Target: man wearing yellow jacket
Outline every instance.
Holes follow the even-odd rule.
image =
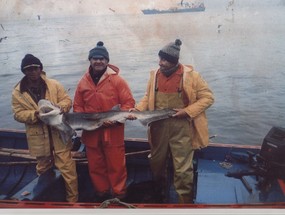
[[[27,54],[22,60],[21,69],[25,76],[22,79],[15,87],[12,94],[12,108],[15,120],[22,123],[25,123],[27,139],[30,153],[31,155],[36,157],[37,161],[36,171],[39,176],[46,172],[52,170],[54,164],[59,170],[64,178],[66,191],[66,200],[69,202],[76,202],[78,199],[78,186],[76,168],[75,162],[72,160],[71,153],[72,143],[64,144],[61,138],[59,131],[44,124],[38,117],[38,106],[37,104],[40,99],[47,99],[56,105],[60,107],[63,112],[67,112],[71,109],[72,102],[64,88],[58,81],[47,78],[40,60],[31,54]]]
[[[150,72],[150,78],[148,82],[145,95],[135,107],[136,110],[141,111],[170,108],[178,111],[171,118],[151,123],[149,130],[149,140],[151,147],[151,153],[150,162],[154,178],[160,188],[162,195],[166,190],[166,174],[168,158],[172,158],[174,170],[174,186],[177,193],[180,203],[188,203],[192,202],[193,171],[193,166],[192,162],[194,150],[207,146],[209,141],[208,126],[205,110],[213,104],[214,100],[213,94],[204,80],[191,66],[184,65],[178,62],[179,59],[180,47],[182,43],[178,38],[174,43],[170,43],[163,47],[159,52],[159,68]]]

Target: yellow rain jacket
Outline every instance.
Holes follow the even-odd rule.
[[[199,149],[208,146],[209,142],[208,123],[205,111],[208,108],[214,103],[214,97],[212,92],[209,88],[207,84],[203,79],[198,72],[194,71],[192,66],[188,65],[182,65],[183,71],[183,89],[188,99],[189,103],[183,110],[190,116],[193,123],[193,138],[192,145],[193,149]],[[136,109],[140,111],[151,110],[155,110],[155,90],[156,74],[158,70],[152,70],[150,73],[150,77],[147,85],[147,89],[145,94],[141,101],[136,105]]]
[[[14,115],[15,120],[19,122],[25,123],[27,137],[30,154],[35,157],[48,156],[50,155],[50,142],[49,138],[48,127],[35,116],[35,112],[38,111],[38,106],[32,98],[27,92],[21,93],[20,88],[21,81],[14,88],[12,95],[12,108]],[[47,88],[45,98],[49,100],[53,103],[59,106],[66,112],[70,110],[72,103],[72,101],[62,85],[57,81],[53,79],[48,79],[45,74],[45,72],[42,72],[41,77],[46,82]],[[62,140],[60,134],[57,129],[51,127],[52,133],[52,141],[54,148],[54,152],[59,152],[64,151],[71,148],[72,146],[71,142],[65,145]]]

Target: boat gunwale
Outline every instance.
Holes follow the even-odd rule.
[[[278,209],[285,208],[285,202],[277,202],[273,203],[263,203],[241,204],[157,204],[159,203],[153,204],[135,204],[137,203],[131,204],[127,204],[133,206],[132,208],[143,209],[194,209],[225,208],[229,209],[246,208],[263,208],[274,209],[272,208]],[[92,208],[96,209],[111,208],[128,208],[124,205],[114,204],[110,204],[109,207],[102,207],[102,203],[91,203],[93,202],[85,203],[79,202],[75,203],[61,202],[51,202],[29,201],[5,200],[0,200],[0,208],[58,208]]]
[[[214,142],[210,142],[208,146],[213,147],[233,148],[237,148],[252,149],[260,149],[261,147],[261,145],[251,145],[239,143],[240,144],[224,143]],[[126,137],[125,140],[127,142],[139,142],[148,144],[148,140],[145,138],[138,138]],[[13,133],[13,132],[25,134],[25,130],[15,129],[4,129],[0,128],[0,132],[9,132]],[[206,146],[205,148],[207,148]]]

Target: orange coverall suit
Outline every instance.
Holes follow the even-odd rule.
[[[114,126],[99,128],[98,130],[90,131],[83,131],[82,136],[82,142],[85,143],[88,162],[89,172],[95,190],[99,196],[109,193],[118,198],[123,197],[126,192],[126,184],[127,176],[125,156],[124,135],[124,124],[118,124]],[[115,66],[109,64],[106,71],[100,79],[97,85],[95,85],[89,72],[91,68],[90,67],[79,82],[75,94],[74,103],[73,108],[74,112],[82,112],[86,113],[111,111],[110,110],[119,103],[121,110],[127,110],[134,107],[135,102],[130,89],[126,81],[118,75],[119,69]]]

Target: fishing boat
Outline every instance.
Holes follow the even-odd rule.
[[[204,3],[200,3],[196,4],[189,2],[184,2],[183,0],[179,3],[178,3],[174,6],[164,10],[158,9],[146,9],[142,10],[143,14],[148,15],[157,14],[174,13],[183,13],[196,12],[200,12],[205,11],[205,7]]]
[[[285,208],[285,160],[284,156],[285,140],[285,128],[273,127],[264,138],[263,142],[260,146],[212,143],[207,147],[196,151],[194,157],[194,198],[192,204],[179,204],[172,183],[172,176],[169,175],[167,202],[162,203],[158,195],[154,193],[155,189],[148,159],[150,151],[148,142],[144,139],[125,139],[128,178],[127,183],[127,196],[125,200],[111,199],[98,203],[94,199],[94,192],[89,177],[84,145],[80,141],[80,137],[73,138],[74,146],[72,152],[73,159],[76,160],[79,184],[79,203],[65,203],[65,191],[62,177],[58,170],[54,170],[53,174],[46,173],[38,177],[35,171],[36,160],[29,155],[25,131],[0,129],[0,208]],[[173,168],[170,162],[169,169]]]

